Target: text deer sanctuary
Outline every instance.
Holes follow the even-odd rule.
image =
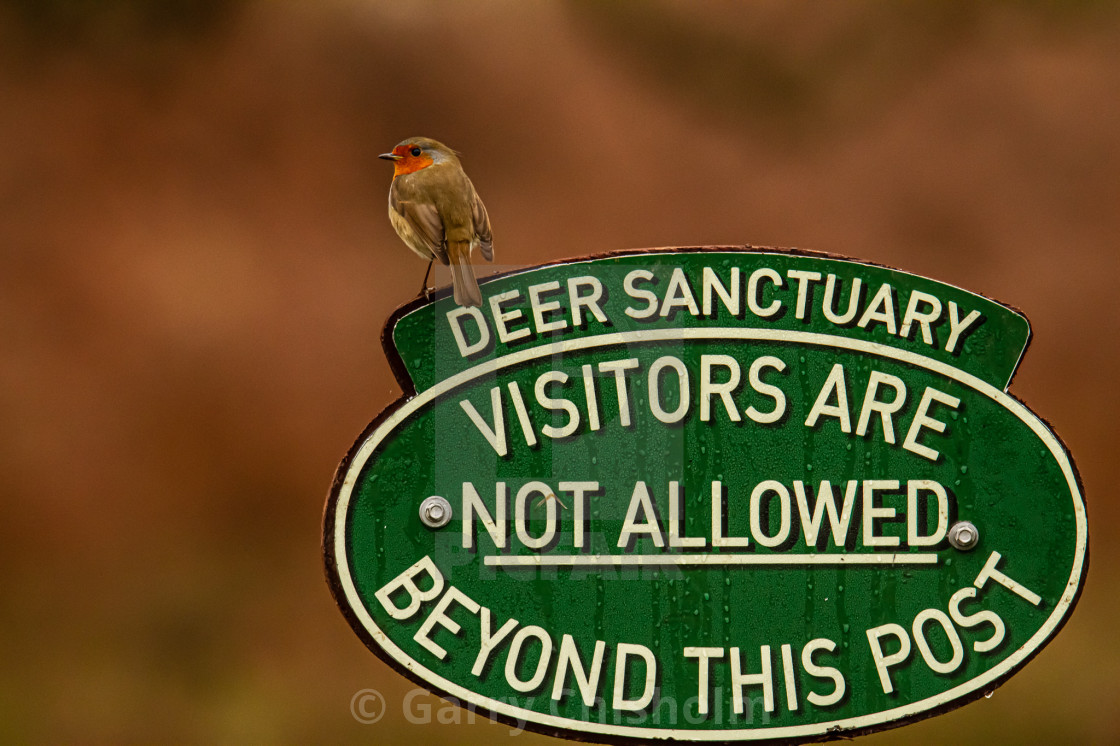
[[[844,280],[836,274],[789,268],[784,275],[769,267],[761,267],[748,274],[735,267],[719,270],[705,265],[698,277],[677,266],[665,282],[648,269],[634,269],[624,276],[621,288],[610,288],[598,277],[590,275],[529,285],[523,295],[517,288],[490,296],[485,311],[475,307],[457,307],[445,314],[460,355],[467,358],[487,350],[495,339],[505,345],[541,336],[572,334],[594,323],[608,328],[617,313],[639,321],[670,318],[682,313],[698,318],[717,318],[720,313],[739,319],[775,320],[791,310],[797,320],[807,323],[817,316],[838,328],[855,326],[867,332],[880,324],[887,334],[904,339],[920,337],[924,344],[958,355],[962,340],[984,320],[980,310],[962,310],[957,303],[920,290],[900,291],[884,281],[874,288],[857,276]],[[933,329],[947,323],[943,346]]]

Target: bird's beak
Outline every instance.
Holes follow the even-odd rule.
[[[398,161],[402,159],[402,156],[394,154],[395,153],[385,153],[378,155],[378,158],[386,160],[394,161]]]

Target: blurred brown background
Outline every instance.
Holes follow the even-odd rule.
[[[336,464],[366,423],[399,394],[378,342],[382,323],[415,289],[425,268],[396,238],[385,215],[391,167],[375,158],[407,135],[428,134],[456,147],[491,213],[500,263],[527,264],[613,249],[709,242],[811,247],[885,263],[976,290],[1025,310],[1036,337],[1010,390],[1051,422],[1076,456],[1090,506],[1093,566],[1081,605],[1059,638],[995,695],[938,718],[865,739],[864,743],[1115,743],[1120,737],[1120,653],[1115,476],[1120,251],[1120,7],[1095,2],[755,3],[288,2],[7,0],[0,13],[0,741],[487,743],[508,738],[509,727],[485,722],[412,725],[401,712],[410,685],[363,648],[336,608],[322,578],[319,543],[322,505]],[[350,714],[351,696],[369,686],[385,694],[389,712],[378,725],[360,725]],[[427,696],[413,703],[447,719],[468,717]],[[559,743],[526,733],[517,744]]]

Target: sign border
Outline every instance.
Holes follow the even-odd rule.
[[[1068,621],[1084,588],[1089,564],[1087,512],[1081,478],[1069,450],[1048,423],[1011,394],[967,372],[919,354],[881,344],[834,335],[789,330],[711,327],[688,329],[656,329],[595,335],[540,345],[477,364],[417,394],[391,337],[399,319],[433,300],[420,298],[396,308],[382,332],[382,344],[404,395],[389,405],[363,430],[338,467],[324,509],[322,550],[326,579],[337,605],[366,647],[404,677],[440,697],[451,698],[498,722],[551,736],[587,742],[618,743],[682,740],[708,743],[814,741],[854,737],[911,723],[956,709],[997,689],[1049,644]],[[900,361],[944,375],[988,397],[1019,418],[1040,438],[1061,468],[1071,492],[1076,523],[1075,561],[1064,592],[1041,627],[1018,649],[990,670],[938,695],[867,715],[807,725],[752,729],[693,730],[652,728],[580,721],[527,710],[488,698],[446,679],[414,660],[385,634],[367,612],[351,578],[345,552],[346,514],[357,476],[385,437],[416,411],[475,378],[531,360],[569,351],[622,343],[659,341],[663,339],[746,339],[789,342],[846,349]],[[747,247],[715,246],[677,249],[628,250],[574,258],[511,271],[494,277],[506,277],[549,266],[566,265],[619,256],[717,251],[756,254],[786,254],[843,260],[862,265],[886,267],[832,254]]]

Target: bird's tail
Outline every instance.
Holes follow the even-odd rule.
[[[471,245],[469,241],[448,241],[448,247],[449,263],[452,274],[454,301],[461,306],[480,306],[482,302],[482,296],[470,260],[470,253]]]

